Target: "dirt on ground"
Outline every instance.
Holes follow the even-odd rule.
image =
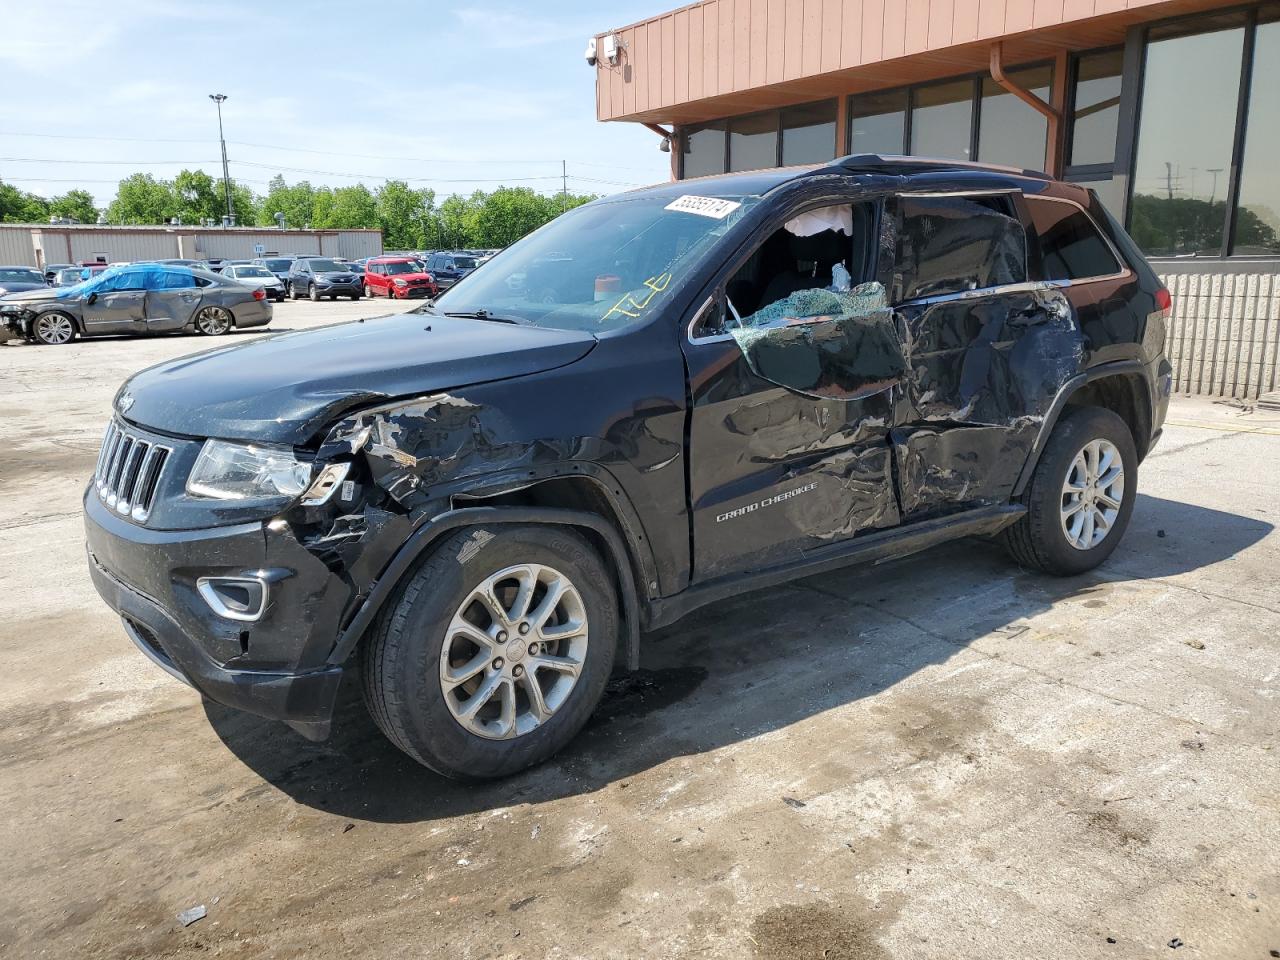
[[[1280,415],[1178,398],[1161,443],[1143,466],[1134,521],[1114,559],[1087,576],[1059,581],[1020,571],[989,543],[961,542],[904,561],[838,572],[716,604],[646,639],[640,673],[616,680],[586,731],[556,760],[503,782],[468,787],[440,779],[395,751],[367,720],[354,685],[344,691],[332,738],[312,744],[285,727],[207,703],[140,656],[90,586],[78,508],[117,385],[133,369],[210,345],[197,337],[79,342],[60,348],[0,345],[0,373],[9,403],[0,455],[0,645],[7,667],[0,675],[0,956],[19,958],[726,958],[868,960],[1187,957],[1260,960],[1280,952],[1280,598],[1275,585],[1280,562]],[[367,304],[281,304],[274,326],[294,329],[385,310]],[[205,915],[185,927],[178,915],[197,906]]]

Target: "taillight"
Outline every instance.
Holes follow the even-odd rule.
[[[258,287],[253,290],[253,299],[260,301],[264,301],[266,298],[266,294],[264,288]]]
[[[1172,308],[1172,297],[1168,290],[1163,287],[1159,287],[1155,294],[1155,302],[1157,310],[1163,317],[1167,319],[1171,316]]]

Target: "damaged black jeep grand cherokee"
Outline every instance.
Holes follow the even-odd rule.
[[[852,562],[898,557],[959,536],[999,537],[1019,564],[1056,574],[1079,574],[1106,559],[1123,534],[1134,504],[1138,465],[1161,431],[1172,380],[1163,349],[1170,298],[1133,244],[1090,192],[1037,174],[943,162],[859,155],[818,168],[776,170],[679,182],[608,198],[569,212],[501,254],[438,299],[408,314],[293,333],[171,361],[139,373],[122,387],[84,503],[90,568],[98,589],[144,654],[215,701],[285,722],[316,740],[327,735],[341,674],[358,667],[371,716],[393,743],[448,777],[503,776],[549,757],[576,734],[598,702],[618,657],[637,667],[641,635],[709,602]]]

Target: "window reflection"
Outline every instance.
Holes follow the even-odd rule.
[[[962,160],[971,159],[971,139],[973,104],[973,84],[969,79],[917,88],[915,91],[911,125],[911,155]]]
[[[866,153],[885,155],[899,155],[907,151],[904,144],[907,101],[907,90],[869,93],[855,96],[850,103],[850,152],[855,154]]]
[[[784,109],[782,113],[782,165],[817,163],[833,160],[835,155],[836,115],[836,101],[828,101]]]
[[[1280,110],[1275,96],[1280,89],[1280,22],[1262,23],[1257,28],[1237,217],[1232,239],[1233,254],[1258,255],[1280,253],[1280,177],[1277,173],[1277,159],[1280,155]]]
[[[725,135],[723,126],[714,125],[685,134],[684,141],[683,177],[693,177],[725,173]]]
[[[1069,165],[1114,164],[1121,91],[1123,52],[1118,50],[1081,57],[1077,63]]]
[[[1000,164],[1035,170],[1045,168],[1048,122],[1045,116],[1008,91],[988,76],[983,80],[979,132],[979,160],[986,163]],[[1009,79],[1046,102],[1051,98],[1052,69],[1049,65],[1007,72]]]
[[[729,168],[731,172],[760,169],[777,166],[778,116],[776,112],[736,118],[729,122]]]
[[[1225,201],[1231,159],[1244,31],[1242,27],[1154,41],[1148,44],[1129,231],[1144,252],[1153,256],[1219,254],[1225,221]]]

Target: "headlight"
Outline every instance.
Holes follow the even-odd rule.
[[[396,279],[392,282],[397,286],[407,286],[407,281],[403,279]]]
[[[295,497],[306,491],[311,479],[311,464],[297,460],[290,448],[261,445],[247,445],[211,439],[206,441],[187,480],[186,489],[189,494],[199,497],[233,500],[279,497]]]

